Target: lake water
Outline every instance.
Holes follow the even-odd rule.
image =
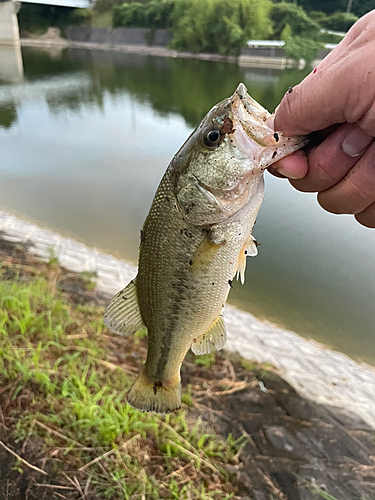
[[[307,74],[300,71],[241,68],[234,64],[73,49],[48,51],[26,47],[23,51],[24,79],[21,83],[0,85],[0,207],[62,233],[136,263],[140,229],[158,184],[171,158],[211,106],[231,94],[240,81],[246,84],[251,95],[271,111],[278,104],[287,88],[299,82]],[[351,217],[328,214],[318,206],[315,195],[296,192],[287,182],[267,174],[265,198],[253,233],[261,244],[258,257],[248,260],[245,285],[235,282],[228,301],[256,315],[375,365],[375,231],[362,227]]]

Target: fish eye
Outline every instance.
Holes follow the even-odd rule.
[[[210,148],[214,148],[218,146],[221,140],[221,135],[220,130],[213,128],[209,128],[204,131],[203,140],[206,146]]]

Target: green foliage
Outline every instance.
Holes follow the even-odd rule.
[[[155,29],[171,29],[174,35],[173,47],[179,50],[187,50],[195,52],[211,52],[228,55],[232,54],[237,55],[248,39],[268,36],[271,32],[271,27],[268,15],[271,5],[269,0],[207,0],[203,2],[199,0],[154,0],[145,5],[137,2],[116,7],[112,11],[114,26],[141,27]]]
[[[101,14],[108,12],[110,12],[113,7],[121,5],[124,3],[123,0],[97,0],[95,1],[94,10],[95,12]]]
[[[321,33],[320,37],[319,38],[320,42],[325,43],[337,44],[340,43],[343,38],[343,36],[334,34],[333,33],[329,33],[325,32],[327,33]]]
[[[347,32],[350,28],[358,19],[357,15],[352,14],[348,14],[344,12],[336,12],[326,17],[320,21],[320,25],[324,28],[336,31]]]
[[[308,14],[309,18],[316,22],[320,27],[321,25],[321,23],[325,21],[327,17],[327,14],[321,11],[309,11]]]
[[[206,368],[210,368],[215,362],[216,356],[216,352],[214,351],[207,354],[201,355],[197,355],[195,358],[194,363],[197,365],[205,366]]]
[[[328,14],[338,11],[346,11],[348,0],[298,0],[298,4],[304,9],[308,12],[312,10],[315,11],[320,11],[324,12]],[[356,4],[356,1],[352,2]]]
[[[193,425],[187,423],[184,411],[161,418],[155,415],[138,412],[125,403],[125,393],[132,382],[120,367],[109,368],[107,348],[103,340],[103,309],[89,304],[73,307],[57,294],[48,276],[57,271],[47,265],[45,274],[35,270],[35,279],[29,283],[18,277],[18,272],[9,273],[14,269],[0,265],[0,275],[8,278],[0,281],[0,387],[11,387],[11,401],[22,398],[22,407],[13,403],[13,435],[16,440],[31,439],[36,435],[43,440],[45,448],[42,452],[49,457],[52,450],[58,467],[68,472],[87,465],[90,479],[90,496],[112,500],[136,498],[140,491],[145,498],[152,500],[165,499],[197,500],[230,499],[225,483],[217,481],[217,477],[228,478],[224,465],[230,462],[243,445],[242,438],[236,441],[229,435],[226,441],[219,435],[209,433],[200,418]],[[174,473],[190,463],[195,467],[194,480],[177,482]],[[193,404],[190,387],[183,397],[188,405]],[[214,490],[208,487],[214,480],[218,487]],[[22,475],[22,469],[17,462],[15,466]]]
[[[321,11],[327,14],[331,14],[337,12],[345,13],[347,9],[348,4],[348,0],[299,0],[296,2],[308,12],[313,11]],[[365,14],[375,8],[375,0],[353,0],[351,9],[352,13],[359,17],[363,16]]]
[[[229,55],[237,55],[248,39],[267,37],[271,32],[271,27],[268,15],[271,5],[268,0],[208,0],[204,2],[200,0],[178,0],[173,15],[173,45],[176,49],[197,52],[212,52]]]
[[[359,17],[363,16],[363,15],[372,10],[375,9],[375,0],[363,0],[359,1],[354,1],[352,7],[352,12]]]
[[[65,7],[33,4],[23,3],[18,15],[19,26],[21,31],[23,31],[43,33],[51,26],[60,28],[62,30],[72,24],[78,24],[83,22],[86,18],[85,9],[76,9],[72,7]]]
[[[300,36],[295,36],[291,35],[285,39],[285,43],[286,42],[284,47],[287,57],[293,59],[297,61],[301,58],[305,60],[307,65],[311,64],[311,63],[315,58],[318,52],[323,46],[320,41],[316,41]]]
[[[303,37],[307,39],[316,40],[319,35],[319,26],[316,22],[309,18],[302,8],[297,5],[284,2],[273,5],[270,15],[273,25],[273,37],[276,39],[282,39],[281,35],[285,28],[289,25],[292,37]]]
[[[95,273],[84,271],[80,275],[83,282],[86,290],[89,291],[93,291],[96,287],[96,279],[97,277]]]
[[[109,11],[102,13],[91,11],[92,13],[91,19],[91,23],[90,23],[92,27],[105,28],[112,27],[112,16],[110,11]]]
[[[146,4],[143,4],[139,2],[126,3],[120,6],[113,7],[112,11],[113,27],[136,27],[156,29],[167,29],[171,27],[172,18],[172,14],[175,4],[175,0],[153,0]]]

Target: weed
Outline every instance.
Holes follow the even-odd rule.
[[[80,274],[80,276],[83,281],[86,290],[89,291],[93,291],[96,287],[96,274],[91,272],[85,271]]]
[[[208,354],[200,355],[196,356],[194,362],[197,365],[201,365],[207,367],[205,368],[210,368],[215,362],[216,357],[216,353],[215,351]]]
[[[55,247],[51,246],[49,246],[47,251],[49,256],[48,265],[52,267],[57,267],[59,264],[58,256],[57,256],[55,251]]]

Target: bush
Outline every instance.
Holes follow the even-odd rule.
[[[323,28],[331,30],[343,32],[347,32],[350,28],[358,19],[357,15],[341,12],[337,12],[328,16],[319,23]]]
[[[316,22],[320,27],[321,25],[321,23],[325,21],[327,18],[327,14],[321,11],[309,11],[308,14],[309,18]]]
[[[153,0],[147,4],[143,4],[139,2],[135,2],[113,7],[112,11],[113,27],[139,27],[155,29],[167,29],[171,27],[172,15],[175,5],[175,0]]]
[[[365,14],[371,10],[375,9],[375,0],[362,0],[359,2],[353,2],[352,8],[352,12],[359,17],[363,16]]]
[[[291,30],[292,36],[315,40],[318,38],[320,29],[318,24],[308,17],[308,16],[302,8],[294,4],[284,2],[273,5],[270,15],[273,25],[273,36],[276,40],[281,38],[281,34],[288,25]]]
[[[314,41],[303,37],[295,36],[290,36],[286,41],[284,48],[287,56],[288,57],[297,61],[301,58],[305,60],[307,65],[310,65],[315,58],[318,52],[323,46],[320,42]]]
[[[346,11],[348,0],[298,0],[298,4],[304,9],[308,12],[313,10],[314,11],[322,11],[328,14],[338,11]],[[357,3],[361,3],[363,0],[360,2],[353,1],[354,5]]]
[[[94,10],[99,13],[102,14],[111,10],[114,6],[118,6],[122,4],[123,4],[124,0],[97,0],[95,1]]]
[[[211,52],[228,55],[237,55],[249,39],[268,36],[271,32],[271,26],[268,15],[271,5],[269,0],[207,0],[203,2],[199,0],[177,0],[173,15],[173,47],[180,50],[187,50],[195,52]]]
[[[81,14],[84,9],[76,9],[72,7],[65,7],[23,3],[18,15],[18,21],[21,32],[29,32],[41,34],[45,32],[50,26],[57,27],[62,30],[71,24],[78,24],[85,21],[85,12]]]
[[[187,50],[195,52],[210,52],[237,55],[249,38],[268,36],[271,32],[271,25],[268,15],[271,5],[270,0],[204,0],[153,0],[147,4],[133,3],[112,8],[113,23],[115,27],[121,26],[128,27],[141,27],[153,29],[172,29],[174,37],[172,46],[179,50]]]

